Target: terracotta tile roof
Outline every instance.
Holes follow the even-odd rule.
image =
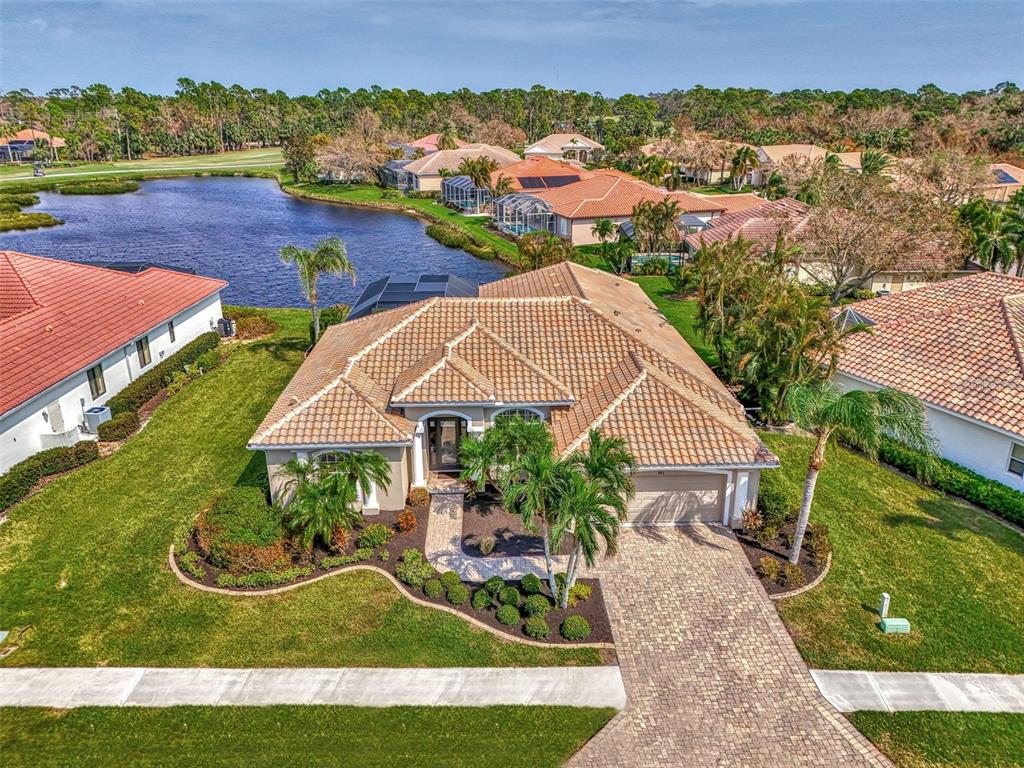
[[[807,206],[791,198],[783,198],[775,201],[763,201],[758,205],[711,219],[708,229],[687,235],[684,240],[687,245],[696,250],[704,243],[711,243],[734,237],[742,238],[769,246],[773,244],[781,227],[788,226],[792,232],[796,232],[806,222],[809,210]]]
[[[784,144],[782,145],[763,145],[757,148],[766,155],[772,163],[777,163],[789,157],[797,157],[811,161],[824,160],[829,151],[814,144]]]
[[[0,144],[6,144],[12,142],[34,142],[37,140],[43,140],[55,148],[62,148],[66,146],[66,139],[56,136],[52,136],[45,132],[29,128],[25,128],[9,136],[0,136]]]
[[[509,178],[513,191],[522,191],[524,188],[521,180],[525,178],[540,179],[543,186],[539,187],[534,186],[529,189],[547,188],[548,184],[543,182],[544,179],[559,179],[561,184],[564,179],[574,177],[577,181],[589,174],[576,166],[541,156],[535,156],[526,158],[491,173],[491,185],[496,185],[501,177]]]
[[[764,204],[766,199],[752,193],[739,193],[735,194],[718,194],[714,195],[704,194],[697,195],[724,209],[725,214],[738,212]]]
[[[871,332],[850,336],[838,370],[863,379],[904,390],[927,402],[1024,437],[1024,279],[987,272],[946,281],[849,305],[850,309],[873,322]]]
[[[561,187],[530,193],[546,202],[555,213],[568,219],[586,219],[608,217],[627,217],[631,215],[634,207],[641,202],[659,202],[667,198],[677,201],[681,212],[697,213],[702,212],[721,212],[725,209],[717,203],[704,197],[685,192],[668,192],[626,174],[595,171],[588,177],[578,182]]]
[[[459,166],[464,158],[474,159],[480,157],[489,157],[494,160],[502,167],[510,165],[521,160],[514,152],[503,148],[485,144],[470,144],[456,150],[440,150],[411,161],[403,166],[403,170],[418,175],[439,175],[442,169],[454,172]]]
[[[0,251],[0,413],[6,412],[71,375],[83,369],[224,287],[225,281],[154,267],[135,274],[8,251]]]
[[[411,141],[405,145],[414,149],[422,149],[425,153],[430,153],[438,151],[438,143],[440,139],[440,133],[432,133]],[[462,148],[467,146],[468,142],[455,137],[455,143],[458,148]]]
[[[525,153],[536,152],[559,153],[566,149],[603,149],[603,145],[579,133],[557,133],[549,135],[526,147]]]
[[[398,413],[410,404],[567,404],[553,409],[552,426],[564,447],[585,438],[588,427],[615,401],[624,404],[601,428],[626,437],[643,461],[654,464],[774,463],[747,424],[736,401],[657,311],[638,286],[625,279],[572,264],[562,264],[483,286],[480,298],[438,298],[331,327],[311,353],[251,440],[253,447],[382,444],[410,444],[414,426]],[[643,416],[648,400],[627,397],[638,365],[650,381],[640,395],[669,388],[676,404],[685,403],[686,419],[674,415],[666,424],[654,423],[663,415]],[[695,433],[682,430],[685,425],[701,425]],[[380,392],[389,392],[389,402],[382,402]],[[632,433],[617,432],[628,424]]]

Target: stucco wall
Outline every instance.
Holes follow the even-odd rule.
[[[439,175],[413,175],[413,189],[420,191],[441,191],[442,177]]]
[[[172,317],[175,329],[175,342],[170,341],[167,322],[161,323],[138,337],[148,336],[151,362],[145,369],[140,366],[134,340],[105,355],[97,362],[102,365],[106,392],[96,399],[92,398],[86,372],[95,362],[27,401],[0,418],[0,474],[32,454],[59,444],[72,444],[82,438],[75,428],[85,420],[84,411],[92,406],[104,404],[133,380],[201,334],[216,329],[216,320],[222,316],[219,293]],[[70,433],[63,441],[55,432],[50,415],[59,408],[64,424],[64,431]]]
[[[574,245],[581,245],[594,244],[600,242],[598,238],[592,234],[592,229],[597,219],[581,219],[567,220],[556,216],[556,233],[560,236],[571,240]],[[630,217],[605,217],[617,225],[627,221]],[[568,234],[562,231],[561,221],[567,222]]]
[[[1024,436],[1014,437],[995,429],[926,404],[928,422],[939,444],[939,452],[941,456],[971,469],[984,476],[1024,492],[1024,479],[1008,472],[1008,465],[1011,448],[1014,442],[1024,445]],[[838,372],[833,378],[835,385],[843,391],[861,389],[876,390],[878,385],[869,385]]]

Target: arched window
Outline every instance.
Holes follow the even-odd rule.
[[[520,417],[525,420],[541,420],[544,416],[535,410],[523,408],[510,408],[496,413],[493,418],[495,423],[502,419],[509,418]]]
[[[318,466],[330,466],[338,463],[340,459],[339,453],[334,451],[326,451],[320,453],[315,456],[315,461]]]

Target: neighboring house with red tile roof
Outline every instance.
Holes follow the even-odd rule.
[[[557,133],[549,135],[526,147],[524,153],[526,157],[546,157],[553,160],[570,160],[585,164],[589,161],[595,151],[603,149],[603,145],[579,133]]]
[[[409,142],[403,146],[408,148],[413,153],[419,150],[426,154],[435,152],[439,150],[440,133],[432,133]],[[456,148],[463,148],[468,146],[468,142],[458,138],[454,138]]]
[[[427,486],[431,473],[458,472],[458,444],[466,435],[482,433],[503,413],[520,413],[546,421],[562,454],[584,447],[591,427],[624,438],[639,462],[637,498],[630,513],[633,521],[671,523],[684,520],[735,521],[756,497],[760,471],[778,464],[747,423],[742,407],[665,319],[637,285],[620,277],[567,262],[482,286],[478,298],[433,298],[328,328],[250,440],[249,448],[265,452],[272,491],[281,493],[279,467],[294,456],[311,460],[338,450],[375,450],[387,457],[392,471],[389,488],[377,488],[363,501],[364,512],[402,508],[409,488]]]
[[[216,322],[222,315],[219,293],[225,281],[159,267],[150,267],[131,272],[0,250],[0,473],[40,450],[96,437],[83,432],[86,408],[100,406],[139,375],[204,332],[216,329]]]
[[[439,150],[411,160],[393,160],[385,164],[383,177],[386,184],[393,187],[419,191],[441,191],[443,176],[454,173],[464,159],[487,157],[495,161],[499,167],[504,167],[520,161],[520,157],[515,153],[504,148],[481,143],[469,144],[454,150]]]
[[[848,305],[840,314],[849,313],[844,319],[867,321],[871,331],[850,336],[833,381],[844,390],[892,386],[920,398],[926,405],[929,423],[939,443],[942,456],[1018,490],[1024,491],[1024,279],[986,272]]]
[[[7,136],[0,137],[0,160],[7,161],[18,161],[30,159],[36,151],[37,147],[45,150],[49,157],[56,159],[58,155],[57,150],[66,147],[66,140],[57,136],[53,136],[44,131],[27,128]]]

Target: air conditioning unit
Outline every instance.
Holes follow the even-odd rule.
[[[227,318],[220,318],[217,322],[217,330],[220,336],[226,338],[231,337],[235,335],[235,323],[233,319]]]
[[[85,410],[85,418],[86,432],[97,434],[99,425],[111,419],[112,418],[110,409],[105,406],[95,406]]]

